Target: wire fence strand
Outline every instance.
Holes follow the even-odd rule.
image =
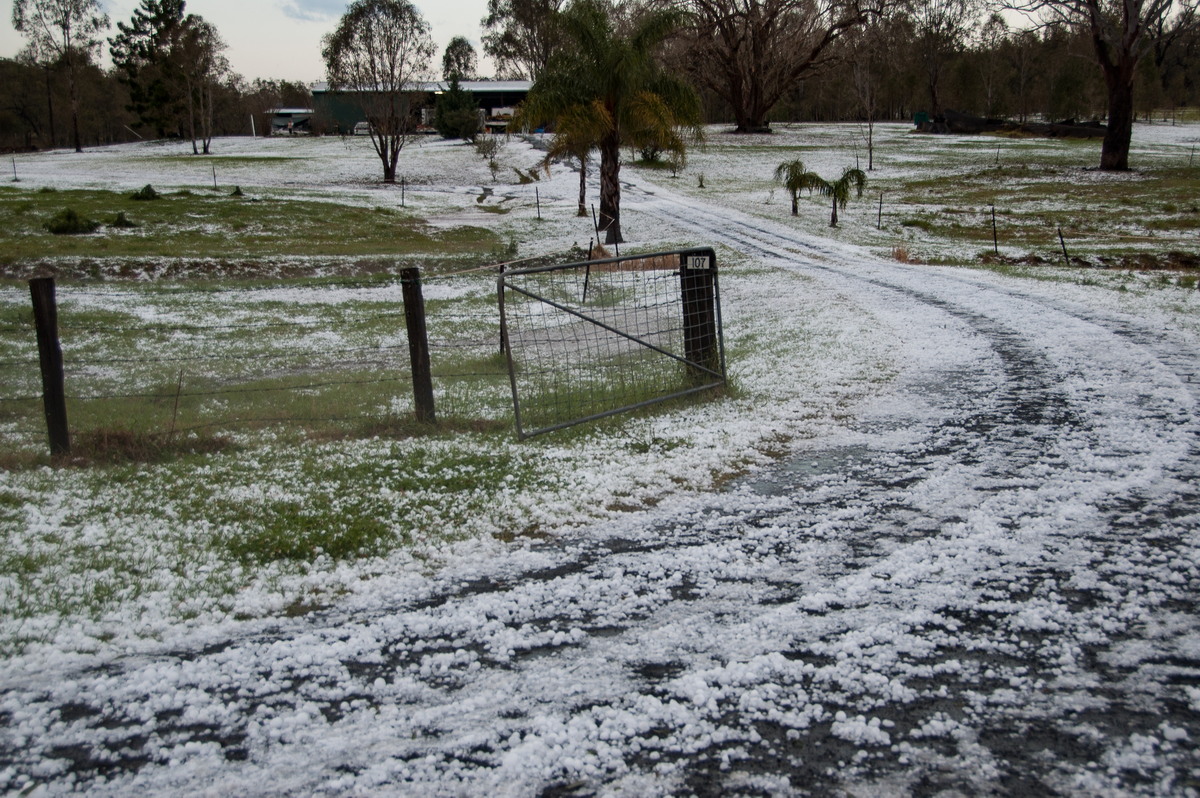
[[[141,427],[158,431],[167,426],[178,432],[279,424],[320,425],[381,421],[412,407],[410,349],[400,276],[377,279],[328,280],[315,283],[223,286],[57,286],[58,320],[73,428]],[[498,368],[480,368],[481,358],[499,350],[499,325],[491,267],[435,277],[439,286],[425,302],[430,349],[436,354],[434,377],[440,399],[451,413],[493,418],[503,407],[508,374]],[[0,399],[6,417],[28,424],[37,420],[42,398],[33,388],[40,378],[33,322],[0,326],[0,346],[30,346],[31,357],[0,359],[0,368],[18,375],[5,383],[18,390]],[[23,303],[17,313],[27,313],[28,297],[5,291],[0,299]],[[340,338],[342,346],[320,339]],[[199,313],[215,318],[195,321]],[[329,291],[350,292],[331,297]]]

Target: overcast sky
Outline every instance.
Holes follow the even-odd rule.
[[[248,78],[277,78],[308,83],[324,79],[324,69],[320,57],[321,36],[332,31],[349,0],[187,0],[186,12],[201,15],[216,26],[229,47],[227,53],[234,70]],[[487,0],[413,0],[431,27],[438,52],[434,66],[440,73],[440,53],[453,36],[466,36],[480,52],[480,21],[486,14]],[[11,26],[11,0],[2,0],[3,15],[0,21],[0,56],[13,58],[24,45],[24,40]],[[128,22],[141,0],[101,0],[114,24],[107,36],[114,35],[116,21]],[[109,66],[106,43],[101,63]],[[481,63],[481,71],[486,72],[490,67]]]

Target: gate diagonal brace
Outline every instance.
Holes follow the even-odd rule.
[[[709,247],[505,271],[497,277],[502,343],[507,358],[517,433],[521,439],[719,387],[726,382],[725,359],[715,251]],[[542,305],[686,367],[687,377],[682,377],[675,389],[661,383],[643,390],[641,396],[613,394],[602,389],[594,395],[587,380],[576,376],[593,360],[563,370],[567,376],[522,398],[522,383],[531,372],[516,370],[521,354],[512,348],[522,349],[521,334],[510,339],[510,325],[518,322],[522,326],[539,315],[525,316],[511,308],[522,308],[522,303],[505,302],[506,291],[532,301],[531,309]],[[642,300],[623,303],[617,308],[628,314],[649,312],[659,325],[658,329],[629,331],[563,302],[570,302],[516,284],[520,278],[583,271],[585,284],[597,273],[626,274],[627,283],[618,282],[629,296]],[[651,272],[669,272],[678,277],[676,301],[661,293],[661,279],[647,275]],[[654,342],[645,332],[658,336],[683,332],[682,355]],[[546,425],[534,430],[525,429],[525,417],[531,413]],[[579,402],[580,391],[590,398]],[[524,334],[536,333],[536,325]],[[649,296],[641,292],[650,287]],[[648,278],[638,279],[639,272]]]

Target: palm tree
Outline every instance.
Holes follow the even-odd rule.
[[[851,189],[856,190],[856,197],[861,198],[868,177],[860,168],[848,167],[837,181],[827,184],[828,188],[820,192],[832,198],[832,209],[830,227],[836,227],[838,222],[838,208],[840,207],[844,210],[850,198]]]
[[[520,127],[528,129],[542,122],[554,122],[560,130],[558,144],[564,147],[572,141],[571,153],[577,155],[586,142],[600,149],[600,229],[606,232],[606,243],[621,243],[619,166],[622,146],[651,141],[665,149],[683,151],[685,135],[699,140],[701,112],[698,98],[692,86],[662,68],[654,58],[657,46],[683,22],[677,11],[652,11],[618,31],[608,6],[598,0],[575,0],[558,18],[567,42],[549,61],[532,88],[522,108]]]
[[[798,159],[778,165],[774,177],[785,186],[791,195],[792,203],[792,215],[798,215],[798,193],[803,190],[814,191],[831,198],[831,227],[836,227],[838,223],[838,207],[844,210],[849,201],[852,189],[861,198],[867,179],[866,174],[860,169],[853,167],[846,168],[838,181],[829,182],[813,172],[805,170],[803,163]]]
[[[794,216],[798,215],[798,196],[801,191],[807,190],[811,193],[814,189],[820,192],[829,184],[815,173],[805,169],[803,162],[798,159],[780,164],[775,171],[775,179],[784,185],[791,197],[791,214]]]
[[[587,216],[586,197],[586,184],[589,159],[592,151],[598,144],[595,131],[603,128],[606,119],[602,105],[597,100],[592,103],[575,105],[559,116],[555,126],[555,133],[544,160],[544,165],[548,174],[552,160],[567,157],[572,157],[578,160],[580,168],[580,179],[577,215],[581,217]]]

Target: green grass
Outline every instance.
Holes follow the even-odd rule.
[[[152,466],[127,462],[89,470],[39,470],[0,485],[0,570],[7,578],[1,616],[11,620],[63,615],[96,619],[143,596],[160,596],[164,609],[187,617],[219,606],[231,609],[247,575],[267,566],[290,571],[321,560],[344,561],[385,555],[399,547],[458,538],[479,527],[480,520],[505,518],[514,511],[497,502],[498,493],[552,487],[558,478],[518,450],[506,450],[492,432],[395,441],[367,441],[359,444],[315,443],[186,456]],[[66,502],[54,525],[30,535],[23,520],[45,491],[64,490]],[[0,652],[12,653],[40,635],[33,631],[0,641]],[[87,528],[106,529],[104,543],[87,543]]]
[[[386,207],[366,208],[306,200],[228,197],[228,191],[166,194],[152,203],[132,200],[130,194],[92,190],[32,191],[11,187],[0,187],[0,265],[48,257],[125,257],[262,258],[274,256],[354,256],[431,254],[445,256],[474,254],[500,245],[495,234],[482,228],[462,227],[445,231],[433,229],[411,213]],[[138,227],[127,229],[106,224],[88,235],[55,236],[43,226],[67,206],[83,217],[111,221],[121,212]]]
[[[899,228],[920,231],[929,242],[941,247],[966,244],[973,250],[992,241],[991,207],[995,206],[997,235],[1001,247],[1013,247],[1053,258],[1060,226],[1074,256],[1098,257],[1102,254],[1128,258],[1145,253],[1149,247],[1160,253],[1194,249],[1193,237],[1200,226],[1200,208],[1194,198],[1200,195],[1200,167],[1146,165],[1131,174],[1105,174],[1085,168],[1096,148],[1080,151],[1079,145],[1063,144],[1070,157],[1089,156],[1073,167],[1055,163],[1065,155],[1042,157],[1027,165],[971,170],[948,179],[929,178],[886,183],[888,202],[885,212]]]

